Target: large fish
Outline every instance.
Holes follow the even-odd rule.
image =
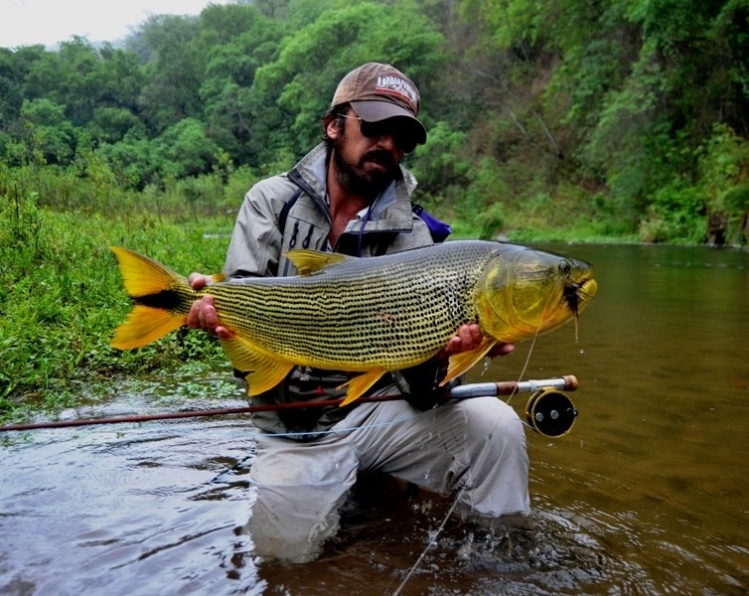
[[[303,250],[290,250],[288,256],[301,275],[282,278],[254,278],[210,284],[196,292],[183,277],[151,259],[123,248],[114,247],[125,287],[135,305],[125,323],[118,328],[111,345],[121,350],[141,347],[184,325],[192,303],[205,294],[212,295],[220,322],[235,334],[220,343],[235,369],[247,371],[248,395],[257,395],[279,384],[295,364],[325,369],[363,372],[347,383],[346,405],[361,396],[386,373],[415,366],[438,354],[462,323],[478,322],[485,339],[475,350],[451,356],[443,384],[469,370],[499,342],[516,342],[549,331],[576,317],[598,290],[589,265],[582,261],[507,243],[476,241],[455,241],[384,256],[361,259],[338,254]]]

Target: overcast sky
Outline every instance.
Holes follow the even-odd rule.
[[[24,45],[43,44],[49,46],[68,40],[74,35],[85,36],[90,42],[107,41],[113,42],[125,37],[151,14],[198,14],[208,4],[226,4],[229,0],[0,0],[0,47],[12,48]]]

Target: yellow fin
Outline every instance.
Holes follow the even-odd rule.
[[[293,263],[298,270],[300,275],[309,275],[330,266],[352,258],[342,254],[317,251],[308,249],[293,249],[286,253],[287,258]]]
[[[184,304],[188,303],[193,293],[186,279],[165,266],[150,258],[120,247],[111,247],[117,258],[125,289],[136,304],[124,323],[116,331],[111,343],[113,347],[121,350],[138,348],[148,344],[177,329],[185,324]],[[163,298],[166,293],[169,298]]]
[[[111,247],[117,258],[125,289],[130,296],[135,297],[152,295],[180,283],[188,284],[186,279],[160,263],[148,257],[127,249],[115,246]]]
[[[341,407],[351,403],[360,397],[376,383],[387,371],[383,369],[375,369],[355,377],[340,387],[348,387],[346,397],[340,405]]]
[[[233,366],[240,371],[247,372],[246,378],[248,385],[248,395],[255,396],[271,389],[281,382],[291,369],[293,364],[264,353],[258,350],[249,342],[237,334],[231,338],[219,340],[223,349]]]
[[[453,355],[449,359],[448,371],[444,379],[440,382],[440,386],[444,386],[449,381],[463,374],[469,370],[484,357],[496,344],[496,340],[490,339],[485,339],[478,348],[468,351]]]
[[[126,320],[116,331],[110,345],[117,349],[123,350],[132,349],[144,346],[185,325],[186,316],[177,314],[164,310],[140,305],[136,305],[129,314]]]

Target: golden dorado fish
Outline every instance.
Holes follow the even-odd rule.
[[[135,304],[125,323],[118,328],[110,345],[121,350],[141,347],[184,325],[192,303],[204,295],[211,295],[221,324],[234,333],[231,338],[219,340],[234,368],[246,372],[249,396],[260,394],[279,384],[295,365],[364,373],[347,382],[346,405],[361,396],[386,373],[415,366],[437,355],[462,324],[477,322],[485,338],[479,348],[451,356],[443,384],[462,374],[482,359],[497,342],[516,342],[550,331],[576,317],[596,293],[597,286],[588,263],[514,244],[479,241],[454,241],[379,257],[359,258],[307,250],[291,250],[287,255],[301,274],[282,278],[254,278],[209,284],[198,292],[192,289],[187,279],[151,259],[123,248],[114,247],[126,290]]]

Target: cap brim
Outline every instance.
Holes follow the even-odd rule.
[[[405,118],[409,120],[415,139],[418,144],[425,144],[427,135],[424,125],[408,110],[396,104],[386,101],[355,101],[350,104],[358,116],[363,120],[367,122],[378,122],[392,118]]]

